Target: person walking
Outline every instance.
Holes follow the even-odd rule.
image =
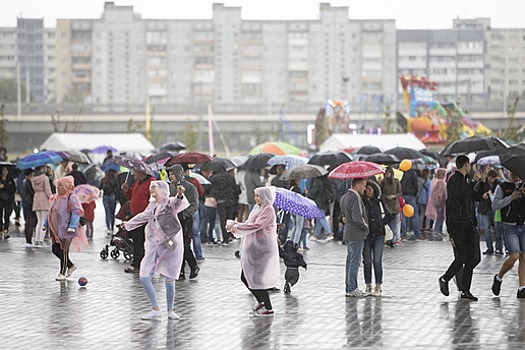
[[[318,208],[326,215],[329,211],[330,205],[333,201],[334,196],[333,193],[332,184],[327,176],[319,176],[313,179],[312,187],[310,189],[307,193],[307,197],[315,201]],[[315,241],[320,240],[330,240],[334,239],[334,233],[325,216],[324,216],[315,220],[314,236],[311,238]],[[323,229],[326,233],[326,237],[323,239],[321,235]]]
[[[121,185],[121,189],[124,193],[126,197],[130,202],[130,209],[132,217],[144,211],[148,205],[150,197],[150,183],[155,179],[150,175],[137,170],[133,170],[133,173],[135,181],[130,188],[127,182],[125,182]],[[133,257],[131,265],[124,270],[127,273],[132,273],[138,271],[142,260],[144,256],[145,229],[146,223],[144,225],[135,227],[134,229],[129,232],[129,236],[133,241]]]
[[[443,226],[445,219],[445,211],[447,195],[447,189],[446,176],[447,170],[443,168],[436,169],[436,176],[434,181],[425,213],[426,216],[435,222],[433,230],[433,241],[441,241],[443,238]]]
[[[200,217],[199,213],[201,205],[203,205],[204,201],[204,189],[198,180],[190,175],[190,170],[187,164],[181,164],[184,170],[184,174],[185,180],[195,186],[197,191],[198,199],[198,205],[197,209],[193,215],[192,238],[192,245],[196,260],[201,261],[205,260],[202,253],[202,244],[200,226]]]
[[[3,166],[0,169],[0,230],[4,238],[9,238],[10,217],[12,213],[15,199],[16,185],[14,179],[9,175],[7,167]]]
[[[367,295],[358,288],[357,276],[360,262],[363,252],[364,242],[369,232],[369,227],[366,209],[362,199],[366,185],[366,179],[362,178],[357,178],[352,180],[351,187],[349,191],[341,198],[341,208],[344,225],[344,229],[343,237],[346,243],[347,250],[346,265],[346,275],[345,284],[347,297],[363,297]]]
[[[153,274],[158,273],[164,276],[165,280],[168,319],[180,319],[179,315],[174,312],[175,282],[179,275],[182,266],[183,256],[183,241],[181,224],[178,219],[178,214],[190,205],[184,194],[184,187],[179,185],[176,189],[176,196],[170,197],[169,185],[163,181],[149,181],[149,188],[151,199],[146,209],[128,221],[123,223],[123,228],[130,231],[145,227],[145,254],[140,265],[140,280],[144,287],[152,308],[150,312],[141,317],[145,320],[155,320],[161,318],[161,314],[152,280]]]
[[[24,170],[24,174],[26,178],[23,182],[20,192],[23,212],[25,222],[24,231],[25,236],[26,240],[26,247],[30,248],[34,247],[32,240],[33,234],[36,226],[37,220],[36,214],[33,210],[33,204],[34,196],[35,192],[31,184],[31,180],[34,175],[34,170],[30,168],[31,169]]]
[[[210,196],[216,199],[217,203],[217,213],[219,216],[220,226],[222,233],[222,244],[225,245],[229,244],[231,240],[229,234],[226,230],[226,223],[228,219],[234,219],[235,217],[234,209],[238,199],[237,186],[233,176],[226,172],[226,168],[224,164],[220,164],[217,168],[217,170],[210,178],[211,185],[210,192]]]
[[[258,303],[252,310],[254,316],[270,316],[274,313],[269,294],[268,289],[276,287],[279,281],[280,266],[277,233],[276,215],[273,206],[275,198],[275,187],[269,186],[255,189],[254,197],[256,204],[245,223],[241,223],[231,220],[227,220],[227,230],[237,237],[241,237],[241,250],[240,254],[241,274],[241,280],[255,297]]]
[[[299,245],[290,240],[289,240],[281,247],[279,247],[279,255],[283,260],[285,264],[286,268],[285,276],[285,284],[283,290],[285,294],[291,294],[291,287],[295,285],[298,282],[300,274],[299,273],[299,267],[303,267],[306,271],[307,265],[302,254],[298,253],[298,249]]]
[[[517,293],[517,298],[525,298],[525,228],[524,224],[525,220],[525,188],[522,181],[514,173],[510,173],[509,177],[509,181],[505,181],[496,186],[492,207],[493,210],[501,209],[501,222],[504,228],[504,234],[507,248],[510,254],[503,263],[498,273],[493,277],[492,292],[496,295],[500,294],[503,278],[507,272],[511,270],[515,263],[519,260],[518,270],[519,282],[519,287]]]
[[[109,235],[113,234],[115,223],[115,213],[117,200],[118,186],[117,175],[115,170],[109,169],[106,173],[100,184],[100,188],[103,192],[103,203],[105,214],[106,233],[109,237]]]
[[[191,247],[193,222],[193,215],[198,209],[198,195],[196,187],[192,184],[185,180],[183,167],[179,164],[176,164],[167,169],[171,185],[169,186],[170,196],[177,196],[179,186],[183,186],[185,195],[190,205],[186,208],[178,213],[178,218],[182,226],[184,250],[184,258],[182,262],[182,268],[179,277],[180,280],[185,279],[185,262],[188,262],[190,269],[190,279],[196,278],[200,269],[198,265]]]
[[[401,229],[401,236],[406,237],[408,231],[412,228],[414,233],[408,240],[416,240],[421,237],[419,229],[419,212],[417,203],[418,187],[418,183],[416,171],[414,169],[410,169],[405,171],[402,178],[400,182],[402,190],[402,195],[405,203],[411,205],[414,210],[414,214],[409,218],[402,214]]]
[[[385,238],[385,225],[392,221],[391,215],[381,197],[381,192],[378,184],[372,181],[367,181],[364,196],[364,202],[366,210],[369,227],[369,232],[367,237],[364,242],[363,253],[364,276],[366,288],[365,292],[368,296],[372,295],[378,297],[382,296],[383,272],[382,261]],[[372,268],[373,267],[376,285],[372,291]]]
[[[426,216],[426,210],[429,200],[430,195],[432,188],[432,183],[430,179],[430,169],[423,169],[421,173],[421,177],[418,178],[419,183],[420,182],[418,198],[418,207],[420,215],[420,222],[421,220],[420,229],[421,232],[431,232],[433,224],[433,220]],[[427,218],[429,222],[427,223]]]
[[[462,276],[459,280],[460,298],[475,301],[479,300],[470,291],[471,287],[473,271],[480,261],[481,254],[479,244],[479,234],[477,228],[477,222],[475,211],[474,200],[479,200],[479,197],[474,190],[475,182],[479,177],[479,173],[475,173],[474,177],[474,181],[468,182],[468,178],[471,170],[470,162],[468,157],[460,155],[456,159],[456,171],[449,179],[447,185],[447,191],[446,210],[447,216],[446,220],[448,231],[454,252],[454,260],[445,273],[439,279],[439,285],[441,293],[448,297],[449,293],[448,282],[463,268]]]
[[[60,270],[58,275],[55,280],[63,282],[78,268],[69,258],[69,252],[72,246],[76,248],[77,251],[88,246],[86,235],[79,222],[80,218],[83,214],[82,206],[78,197],[73,191],[74,187],[74,178],[71,176],[66,176],[55,180],[55,185],[57,189],[57,193],[51,198],[48,216],[46,218],[43,225],[44,231],[49,229],[49,233],[52,243],[52,252],[60,261]]]
[[[35,168],[35,173],[31,181],[32,186],[34,190],[34,197],[32,210],[36,213],[37,219],[37,223],[35,231],[35,239],[34,244],[36,247],[44,245],[43,244],[45,233],[42,229],[44,221],[45,221],[48,214],[49,206],[49,200],[52,195],[51,188],[48,177],[44,171],[44,166]]]

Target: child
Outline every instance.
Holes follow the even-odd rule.
[[[289,240],[283,245],[285,246],[279,248],[279,255],[283,259],[287,269],[285,273],[285,277],[284,294],[291,294],[291,287],[297,283],[299,278],[299,271],[298,269],[301,265],[306,271],[307,265],[302,254],[298,253],[298,246],[293,241]]]
[[[94,239],[93,238],[93,223],[95,214],[96,202],[94,201],[89,202],[91,203],[82,203],[82,207],[84,211],[84,217],[86,224],[86,237],[90,240]]]

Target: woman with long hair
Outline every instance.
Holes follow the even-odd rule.
[[[391,213],[392,217],[391,221],[389,222],[389,226],[394,234],[392,245],[392,247],[401,244],[400,232],[401,228],[399,199],[402,195],[402,191],[400,182],[394,175],[394,171],[392,167],[387,167],[385,174],[384,179],[381,184],[381,190],[382,194],[381,198],[383,199],[387,206],[388,211]]]
[[[58,281],[65,281],[78,267],[70,261],[69,254],[70,248],[74,247],[78,251],[88,246],[86,235],[82,227],[79,222],[80,218],[83,214],[82,206],[78,197],[73,191],[74,187],[74,178],[71,176],[67,176],[55,180],[55,185],[58,192],[50,198],[49,212],[43,226],[43,229],[49,229],[49,234],[52,241],[52,252],[60,261],[60,271],[56,279]]]
[[[443,236],[443,226],[445,219],[445,211],[447,195],[447,186],[446,179],[447,169],[441,168],[436,169],[436,176],[433,183],[425,213],[425,216],[429,218],[435,222],[433,233],[433,240],[442,240]]]

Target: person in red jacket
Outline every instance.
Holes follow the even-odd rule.
[[[150,175],[137,170],[133,170],[133,174],[135,181],[130,188],[126,182],[122,184],[121,189],[130,203],[130,209],[132,217],[144,211],[149,204],[150,194],[150,185],[155,179]],[[136,272],[139,270],[140,264],[144,256],[145,228],[146,224],[145,224],[129,232],[129,236],[133,241],[133,246],[134,250],[131,265],[124,270],[125,272],[130,273]]]
[[[86,235],[88,240],[92,240],[93,238],[94,227],[93,226],[95,215],[96,202],[94,200],[88,203],[82,203],[82,207],[84,211],[84,216],[86,227],[85,232],[86,230]]]

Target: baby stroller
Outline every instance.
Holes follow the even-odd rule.
[[[100,257],[105,260],[107,259],[109,254],[113,259],[118,259],[120,255],[120,252],[122,252],[125,259],[129,261],[133,258],[133,241],[128,237],[128,232],[122,228],[118,224],[117,226],[119,229],[116,234],[112,235],[109,246],[108,244],[102,249],[100,253]],[[109,251],[109,247],[114,246],[110,253]]]

